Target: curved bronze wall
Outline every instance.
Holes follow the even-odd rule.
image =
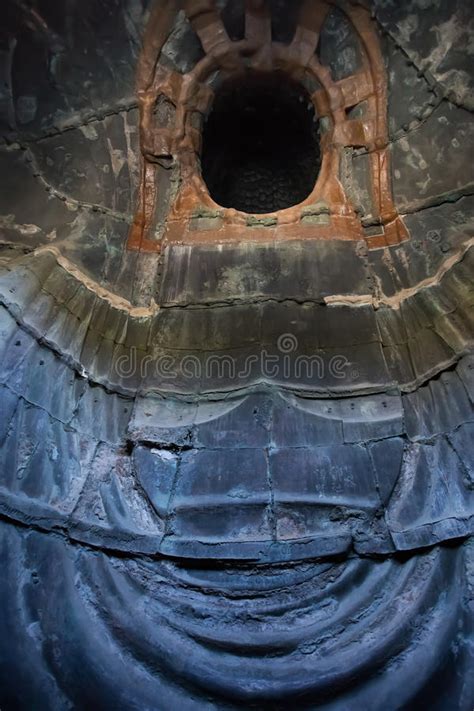
[[[474,366],[472,326],[473,188],[472,8],[467,0],[393,2],[212,0],[73,0],[64,4],[7,0],[1,37],[0,342],[0,705],[1,709],[338,709],[473,709]],[[310,196],[285,210],[251,214],[214,202],[200,173],[202,131],[223,82],[246,82],[256,71],[262,78],[280,72],[305,89],[320,124],[321,169]]]

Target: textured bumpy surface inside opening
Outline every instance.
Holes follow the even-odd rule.
[[[213,199],[224,207],[231,207],[249,213],[268,213],[287,208],[302,202],[312,192],[320,169],[319,124],[312,104],[304,88],[283,75],[277,73],[265,74],[251,73],[240,79],[226,82],[219,90],[204,129],[203,138],[202,166],[203,176]]]

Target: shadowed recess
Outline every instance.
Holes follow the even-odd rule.
[[[202,173],[212,198],[223,207],[232,208],[248,213],[264,214],[294,206],[305,200],[313,190],[320,170],[319,125],[310,97],[302,86],[280,73],[248,73],[243,77],[225,82],[218,92],[203,132]]]

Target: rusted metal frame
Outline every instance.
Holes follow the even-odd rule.
[[[299,15],[297,26],[294,37],[288,48],[288,52],[301,68],[307,66],[314,55],[317,49],[319,43],[320,33],[331,7],[330,3],[323,0],[316,3],[312,0],[304,0]]]
[[[168,37],[178,10],[178,0],[165,0],[154,5],[146,28],[142,50],[139,57],[136,76],[136,84],[139,106],[140,143],[143,148],[148,145],[151,129],[150,118],[156,98],[154,88],[160,52]],[[156,195],[155,167],[148,160],[142,152],[141,161],[141,174],[138,189],[137,208],[127,241],[127,248],[137,250],[146,249],[150,247],[145,236],[152,224]]]
[[[384,228],[385,244],[395,244],[407,239],[409,235],[401,217],[398,215],[393,198],[391,181],[388,124],[387,108],[388,104],[388,90],[386,73],[379,40],[368,8],[351,5],[344,10],[358,33],[368,61],[374,88],[373,96],[368,99],[373,106],[374,128],[371,141],[367,144],[371,165],[372,187],[374,202],[378,212],[377,216]],[[368,240],[371,247],[382,246],[380,239],[376,237]]]
[[[168,37],[179,6],[178,0],[163,0],[154,4],[145,30],[142,48],[138,61],[136,77],[136,85],[138,91],[147,91],[151,86],[153,82],[161,50],[165,43]]]
[[[343,93],[337,82],[333,80],[330,70],[319,62],[318,58],[314,55],[308,65],[308,69],[321,86],[322,90],[315,93],[312,98],[319,116],[319,96],[324,95],[324,100],[328,110],[327,115],[330,119],[332,124],[329,130],[322,136],[321,145],[323,159],[320,174],[317,181],[314,194],[320,199],[327,202],[332,212],[354,218],[353,226],[357,229],[358,237],[361,230],[355,218],[355,212],[346,195],[338,176],[340,171],[341,155],[341,147],[336,140],[339,128],[345,124],[346,118]]]
[[[177,11],[177,4],[169,1],[165,8],[155,5],[145,35],[144,47],[140,56],[137,75],[137,84],[140,112],[140,140],[142,151],[142,162],[141,177],[138,193],[138,206],[133,224],[129,236],[127,247],[131,249],[143,249],[159,251],[160,245],[149,237],[155,213],[157,196],[155,163],[160,163],[160,159],[172,158],[176,153],[179,144],[184,138],[186,131],[186,115],[185,104],[182,100],[182,95],[190,92],[186,85],[186,78],[158,65],[159,55],[170,30]],[[160,95],[166,96],[176,107],[175,122],[173,128],[156,130],[153,119],[154,108]],[[165,11],[165,25],[161,24]],[[195,8],[197,3],[192,3]]]
[[[193,180],[198,171],[194,170],[196,145],[189,145],[190,141],[186,139],[186,116],[190,110],[199,110],[198,106],[192,104],[190,97],[195,89],[196,81],[199,74],[204,75],[206,71],[210,72],[211,67],[206,67],[206,58],[200,62],[193,72],[194,77],[185,77],[190,80],[182,83],[187,85],[187,89],[176,103],[177,108],[176,125],[181,128],[177,134],[175,129],[175,144],[179,152],[185,178]],[[317,192],[320,186],[333,207],[338,207],[337,211],[341,214],[349,212],[342,187],[337,179],[339,156],[330,146],[330,142],[326,141],[328,146],[327,150],[323,150],[323,163],[320,173],[320,177],[311,197]],[[329,97],[329,102],[334,111],[333,119],[335,124],[344,118],[343,114],[340,109],[341,103],[341,94],[335,86],[329,71],[317,63],[315,75],[318,81],[325,87]],[[268,27],[269,17],[264,3],[248,2],[249,15],[257,13],[263,21],[260,26]],[[201,13],[213,18],[213,4],[208,2],[187,4],[192,6],[192,13],[191,20],[195,19]],[[153,211],[153,200],[143,198],[141,202],[142,206],[142,213],[145,217],[141,222],[145,229],[150,226],[146,224],[151,218]],[[251,35],[246,47],[240,47],[243,54],[249,55],[254,53],[259,44],[258,37]],[[306,25],[311,24],[320,28],[330,6],[326,4],[323,12],[319,11],[315,23],[314,10],[312,19],[308,23],[308,15],[305,20]],[[203,189],[202,178],[200,178],[195,186],[202,197],[207,196],[207,190]],[[155,191],[145,184],[144,195],[156,197]],[[178,199],[172,212],[181,212],[180,207],[182,200]],[[145,173],[145,180],[151,177],[149,168]],[[148,99],[147,107],[148,115],[151,110],[151,103]],[[260,57],[260,62],[255,62],[258,68],[262,69]],[[153,93],[156,99],[158,92],[156,86]],[[291,59],[288,55],[286,63],[291,64]],[[315,37],[314,52],[318,43]],[[303,10],[308,12],[309,5]],[[146,147],[146,136],[143,143]],[[208,25],[213,23],[208,19]],[[153,150],[156,154],[156,144]],[[210,198],[210,205],[214,204]],[[171,151],[170,145],[167,152]],[[185,197],[182,193],[181,198]]]
[[[331,207],[334,215],[350,219],[350,223],[344,223],[346,228],[356,232],[353,238],[361,238],[361,229],[353,209],[345,196],[342,186],[337,178],[340,160],[340,156],[329,139],[323,146],[323,160],[319,178],[312,193],[302,205],[282,211],[281,216],[282,224],[291,224],[299,221],[301,208],[315,200],[326,200]],[[183,186],[170,212],[170,223],[178,223],[187,214],[187,219],[191,219],[190,208],[202,206],[214,209],[218,207],[209,194],[198,169],[196,151],[190,143],[189,137],[180,144],[179,159],[184,165]],[[330,102],[334,108],[333,122],[337,123],[345,120],[342,94],[334,82],[328,69],[322,66],[315,58],[307,69],[328,92]],[[188,113],[200,109],[192,100],[191,87],[204,82],[207,75],[217,68],[211,57],[205,57],[195,68],[186,83],[189,87],[188,92],[181,97],[180,104],[186,107]],[[292,77],[300,74],[302,68],[296,66],[288,47],[273,47],[282,69]],[[226,209],[224,221],[229,224],[246,224],[246,216],[239,214],[237,210]],[[255,41],[245,41],[238,43],[241,55],[251,55],[256,49]],[[256,68],[262,70],[258,63]],[[178,125],[184,125],[181,120]]]
[[[152,245],[155,252],[159,247],[155,241],[149,237],[153,224],[157,197],[156,176],[159,164],[172,159],[173,153],[173,136],[172,132],[164,128],[156,132],[153,118],[154,108],[160,95],[166,96],[174,105],[176,101],[180,77],[168,70],[157,68],[152,86],[146,91],[142,91],[139,95],[140,117],[140,135],[142,151],[142,163],[141,180],[139,188],[139,207],[132,226],[127,248],[134,249],[149,249]]]
[[[365,69],[356,74],[339,80],[335,84],[341,92],[343,103],[343,108],[347,110],[354,107],[373,96],[374,91],[371,76],[369,71]],[[330,114],[330,108],[325,91],[321,90],[315,96],[319,116],[326,116]]]
[[[361,147],[369,147],[373,139],[374,132],[377,131],[377,106],[374,102],[376,93],[370,63],[370,58],[367,53],[361,36],[360,27],[356,27],[346,4],[336,0],[330,0],[332,5],[337,7],[345,13],[358,35],[363,53],[363,70],[357,74],[334,83],[334,87],[330,93],[328,102],[323,92],[319,92],[316,101],[319,109],[324,115],[331,114],[334,118],[333,134],[327,137],[337,147],[339,158],[341,158],[341,152],[346,146]],[[347,110],[364,100],[368,100],[371,109],[364,119],[350,120],[347,115]],[[348,201],[340,181],[338,181],[346,205]],[[362,236],[362,228],[359,221],[359,231]]]
[[[326,199],[334,212],[355,218],[355,213],[338,178],[341,157],[340,152],[342,146],[350,143],[346,135],[353,136],[355,131],[365,137],[365,132],[355,121],[353,126],[348,123],[346,113],[348,102],[359,98],[357,87],[358,78],[353,77],[341,82],[334,82],[330,70],[319,62],[315,54],[319,40],[320,32],[330,10],[334,3],[330,0],[316,3],[312,0],[306,0],[301,9],[295,37],[289,48],[289,52],[295,57],[295,45],[302,41],[304,49],[298,53],[300,62],[309,69],[322,87],[312,98],[319,116],[330,116],[333,125],[322,140],[323,162],[318,180],[313,194],[319,194],[320,199]],[[364,97],[371,92],[364,87]],[[360,232],[359,224],[356,232]]]
[[[331,115],[332,128],[323,138],[323,159],[319,178],[312,194],[303,204],[281,212],[281,223],[288,226],[298,221],[301,208],[315,199],[327,200],[339,229],[349,226],[356,239],[360,237],[361,227],[339,181],[340,150],[336,143],[367,145],[373,156],[384,148],[378,148],[382,129],[387,133],[385,106],[386,98],[386,78],[377,36],[371,27],[369,13],[359,8],[356,24],[350,11],[346,11],[362,42],[365,53],[365,71],[335,83],[329,70],[320,64],[315,55],[319,32],[330,5],[342,6],[338,0],[329,0],[320,4],[317,14],[310,0],[303,5],[305,30],[312,26],[312,34],[303,35],[307,46],[299,56],[295,49],[299,25],[293,43],[287,46],[269,42],[270,57],[261,51],[262,37],[268,36],[269,18],[265,2],[247,0],[246,17],[250,37],[240,42],[232,42],[229,38],[211,42],[209,31],[206,38],[208,52],[190,74],[173,81],[172,72],[165,72],[166,79],[156,70],[160,48],[153,64],[149,48],[145,59],[141,60],[139,73],[142,83],[148,79],[140,104],[147,117],[140,126],[145,129],[142,146],[150,151],[147,159],[154,160],[159,152],[173,152],[182,167],[183,185],[170,212],[170,223],[178,223],[191,216],[189,208],[202,202],[212,208],[217,206],[208,193],[198,169],[199,133],[190,123],[193,111],[206,113],[213,93],[205,84],[206,77],[217,69],[231,75],[243,70],[242,57],[253,57],[253,66],[262,72],[274,63],[295,78],[307,69],[324,88],[311,97],[321,115]],[[156,195],[156,178],[153,165],[145,165],[142,175],[139,205],[130,243],[132,249],[138,244],[149,251],[159,251],[159,244],[143,236],[152,223]],[[162,135],[152,144],[147,143],[153,124],[152,107],[160,93],[166,95],[176,107],[175,123],[172,132],[160,131]],[[207,0],[186,2],[197,31],[206,34],[206,28],[217,26],[214,3]],[[370,102],[372,119],[364,123],[347,120],[346,109],[366,99]],[[375,185],[391,197],[388,181],[382,189],[381,179],[390,174],[384,156],[379,154],[373,168]],[[243,224],[245,216],[232,209],[223,211],[229,226]],[[260,31],[256,31],[255,17],[260,18]],[[150,87],[150,67],[154,67],[153,81]],[[371,245],[378,246],[373,238],[367,238]],[[137,225],[141,232],[141,239],[137,238]],[[310,54],[308,44],[313,47]]]
[[[228,64],[230,68],[239,63],[239,58],[237,54],[234,50],[234,44],[230,38],[226,30],[223,22],[213,0],[185,0],[184,6],[185,12],[193,28],[200,40],[206,55],[210,55],[221,58],[222,65]]]
[[[330,71],[319,63],[315,55],[319,35],[319,31],[330,8],[328,4],[315,5],[309,0],[304,4],[303,9],[306,25],[313,27],[311,54],[305,53],[305,60],[303,64],[294,46],[295,40],[287,46],[280,43],[272,43],[273,65],[298,81],[301,79],[301,73],[306,71],[314,77],[323,88],[322,92],[327,98],[327,103],[335,111],[331,113],[333,124],[343,119],[345,113],[338,111],[342,97],[337,86],[333,81]],[[322,147],[322,165],[316,184],[310,196],[301,205],[281,211],[281,220],[285,223],[299,218],[301,209],[305,205],[310,204],[316,200],[327,200],[333,211],[343,214],[348,214],[352,211],[348,206],[342,187],[337,179],[339,164],[339,156],[332,146],[330,140],[324,139]],[[311,99],[316,107],[314,94]],[[326,5],[324,12],[321,5]],[[297,29],[295,37],[299,34]],[[258,70],[262,68],[257,65]]]
[[[200,138],[191,124],[191,115],[195,112],[205,115],[209,109],[214,95],[212,89],[204,83],[207,77],[220,68],[219,58],[211,54],[204,57],[184,79],[177,106],[177,123],[180,129],[176,137],[175,145],[176,155],[181,167],[181,187],[173,204],[170,208],[170,221],[177,221],[182,220],[188,206],[194,202],[193,198],[198,193],[201,199],[207,194],[200,173],[198,163],[198,155],[199,147],[197,143]]]
[[[335,215],[351,220],[344,223],[344,227],[356,233],[352,238],[361,238],[361,229],[352,207],[347,200],[341,185],[337,178],[340,156],[328,140],[327,150],[323,150],[323,161],[319,177],[314,190],[304,203],[281,212],[281,225],[297,223],[300,218],[301,208],[315,200],[327,200]],[[170,213],[170,224],[175,224],[181,220],[191,218],[192,207],[196,208],[200,206],[214,209],[219,208],[210,196],[198,169],[196,153],[187,141],[181,146],[180,161],[186,163],[186,179]],[[319,64],[315,58],[313,66],[308,68],[320,84],[325,87],[331,95],[331,100],[336,107],[335,121],[343,121],[345,117],[341,104],[341,97],[328,69]],[[295,76],[301,72],[301,68],[296,67],[289,51],[287,55],[281,46],[278,50],[279,62],[288,75]],[[216,67],[204,58],[193,70],[194,84],[204,82],[206,75],[211,73]],[[233,209],[227,209],[222,212],[224,221],[227,225],[246,224],[246,216]],[[245,41],[239,44],[242,54],[250,54],[256,45]],[[186,105],[188,111],[199,110],[192,102],[189,94],[181,99]]]
[[[197,157],[200,149],[201,134],[192,124],[192,117],[195,112],[205,115],[209,109],[213,98],[213,91],[206,83],[206,78],[216,70],[231,74],[243,70],[243,63],[240,56],[243,43],[230,40],[213,3],[209,0],[186,2],[186,11],[193,27],[200,37],[206,55],[183,80],[177,106],[175,134],[175,150],[181,169],[182,186],[170,211],[170,221],[179,220],[186,211],[186,207],[191,205],[197,193],[202,200],[207,193],[200,175]],[[210,196],[208,201],[212,204]]]

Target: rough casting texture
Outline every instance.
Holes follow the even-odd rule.
[[[201,163],[203,176],[211,196],[219,205],[233,208],[247,213],[262,214],[279,211],[303,202],[312,192],[320,170],[319,123],[316,119],[309,95],[297,84],[289,81],[283,73],[256,73],[246,72],[240,81],[231,81],[221,87],[204,128]]]
[[[0,165],[0,709],[283,710],[291,709],[472,711],[474,704],[474,416],[473,289],[474,243],[472,3],[468,0],[346,1],[320,0],[70,0],[66,2],[6,0],[0,32]],[[242,141],[255,133],[261,147],[265,107],[275,120],[265,136],[270,146],[277,141],[277,114],[288,116],[287,146],[242,154],[233,132],[218,126],[231,87],[238,88],[232,113],[256,108]],[[292,124],[309,118],[315,142],[299,143]],[[255,165],[252,181],[241,166]],[[291,101],[302,97],[300,116]],[[233,172],[233,151],[242,161]]]

